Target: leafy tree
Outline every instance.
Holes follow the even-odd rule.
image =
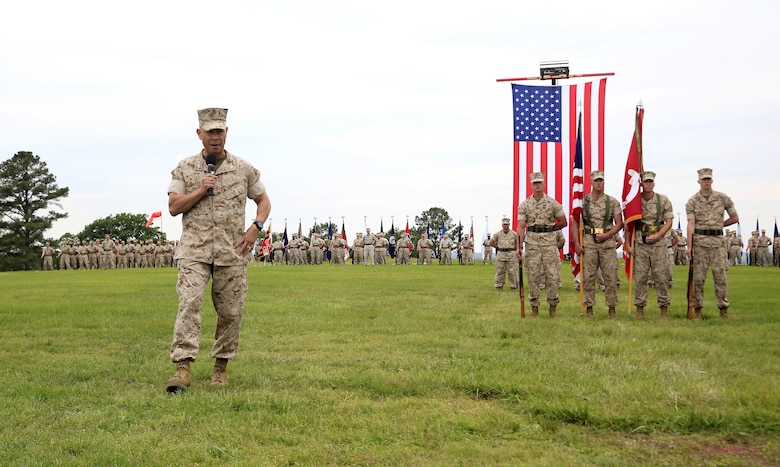
[[[140,214],[121,213],[111,216],[98,219],[87,225],[77,236],[81,240],[92,239],[102,240],[107,233],[112,238],[122,240],[127,240],[133,238],[140,241],[144,241],[150,239],[154,241],[167,241],[166,235],[156,227],[145,227],[148,216],[144,214]]]
[[[22,270],[39,269],[41,265],[40,249],[44,241],[44,232],[50,228],[55,220],[67,217],[67,213],[59,212],[49,208],[53,205],[61,209],[60,199],[69,196],[69,187],[58,188],[55,176],[50,173],[45,162],[31,152],[21,151],[0,164],[0,270]]]
[[[433,251],[438,252],[442,226],[444,224],[446,232],[450,234],[450,237],[456,240],[456,236],[454,237],[452,232],[454,225],[449,215],[445,209],[437,207],[430,207],[427,211],[423,211],[419,216],[415,216],[415,226],[410,229],[412,240],[415,245],[424,233],[430,228],[430,233],[429,237],[434,243]]]

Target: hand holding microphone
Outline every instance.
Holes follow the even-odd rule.
[[[213,175],[215,174],[216,156],[215,154],[208,154],[205,159],[207,166],[207,172]],[[213,188],[209,187],[207,191],[208,191],[208,196],[213,196]]]

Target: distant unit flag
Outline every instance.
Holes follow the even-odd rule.
[[[576,142],[575,152],[571,174],[571,197],[570,209],[571,217],[577,221],[578,225],[582,226],[583,203],[584,191],[584,176],[582,156],[581,133],[581,122],[582,118],[580,114]],[[573,248],[573,242],[569,241],[570,248],[570,252],[572,260],[572,273],[575,278],[579,278],[581,270],[581,262],[579,256]],[[570,236],[576,235],[579,236],[580,232],[575,232],[570,230]]]
[[[145,227],[148,228],[152,225],[153,221],[155,218],[159,218],[163,215],[161,211],[157,211],[152,213],[146,223]]]
[[[583,120],[582,124],[583,168],[585,174],[597,169],[603,171],[605,154],[604,142],[606,77],[597,81],[565,86],[536,86],[512,84],[514,128],[513,213],[517,211],[520,201],[531,195],[532,187],[529,181],[530,173],[540,171],[546,174],[547,193],[565,206],[564,188],[568,183],[564,176],[574,157],[577,132],[577,106],[581,103]],[[590,179],[585,177],[584,189],[589,189]],[[512,215],[515,230],[517,221]]]
[[[342,231],[341,236],[345,243],[345,258],[349,258],[349,249],[346,231],[345,230],[345,225],[343,221],[342,224]]]
[[[642,211],[640,191],[640,180],[643,169],[642,154],[642,137],[643,109],[640,105],[636,107],[635,129],[632,139],[626,165],[622,195],[622,203],[624,219],[625,245],[633,247],[635,225],[642,217]],[[627,277],[631,278],[632,274],[631,265],[634,259],[624,253],[624,259],[626,256],[625,269]]]
[[[410,230],[409,226],[408,219],[407,220],[405,230],[406,235],[409,236],[410,236]],[[413,249],[411,242],[410,243],[408,246],[409,253],[411,254]]]

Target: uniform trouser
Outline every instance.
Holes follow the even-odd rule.
[[[418,264],[431,264],[431,250],[428,248],[421,248],[418,252]]]
[[[463,252],[463,260],[465,264],[472,265],[474,264],[473,257],[473,250],[471,249],[464,249]]]
[[[385,248],[376,248],[375,251],[375,263],[379,265],[383,265],[386,264],[387,249]]]
[[[441,260],[440,264],[449,265],[453,264],[452,263],[451,254],[452,253],[450,248],[442,248],[441,251]]]
[[[403,247],[397,250],[396,260],[396,264],[399,264],[406,265],[410,264],[410,254],[407,247]]]
[[[43,270],[53,270],[53,261],[51,256],[45,256],[43,262]]]
[[[177,291],[179,298],[179,308],[174,327],[174,335],[170,356],[173,363],[187,359],[194,361],[198,354],[201,329],[201,316],[204,293],[210,277],[212,281],[212,298],[217,316],[215,339],[211,352],[212,358],[234,359],[238,348],[243,306],[248,287],[246,266],[218,266],[180,258],[177,286]]]
[[[353,259],[352,263],[355,264],[362,264],[363,262],[363,247],[358,247],[360,248],[353,248]]]
[[[538,307],[540,302],[540,283],[551,284],[557,284],[560,276],[560,270],[552,267],[547,268],[543,268],[543,264],[556,264],[558,251],[555,245],[540,245],[526,244],[524,259],[524,266],[528,273],[529,295],[529,302],[532,307]],[[556,286],[546,287],[548,305],[556,305],[559,303],[558,290]]]
[[[671,287],[674,281],[673,272],[674,274],[674,267],[675,263],[674,260],[675,256],[675,252],[673,247],[667,247],[667,253],[669,257],[668,268],[667,273],[668,271],[667,278],[669,287]]]
[[[518,286],[517,271],[517,260],[514,257],[510,260],[497,260],[495,264],[495,273],[494,286],[497,288],[502,288],[505,282],[505,278],[508,276],[509,285],[511,289],[516,289]]]
[[[605,248],[595,246],[590,248],[586,248],[582,257],[583,283],[583,305],[587,307],[592,307],[595,303],[595,291],[597,279],[600,273],[603,278],[605,289],[605,304],[609,307],[616,307],[618,304],[617,289],[617,258],[615,250],[611,244]]]
[[[694,246],[693,255],[694,255],[693,290],[693,304],[694,308],[702,308],[704,303],[703,294],[703,288],[708,270],[711,266],[717,302],[718,309],[723,309],[728,308],[730,304],[727,297],[727,268],[725,251],[723,247],[710,247]]]
[[[363,247],[363,265],[375,265],[375,258],[374,254],[375,247],[372,245],[368,245]]]
[[[761,266],[768,265],[766,266],[771,266],[772,262],[772,258],[769,253],[769,247],[758,247],[758,265]]]
[[[645,307],[647,303],[647,298],[648,280],[652,277],[655,287],[657,302],[659,307],[668,307],[670,303],[670,299],[668,293],[668,274],[669,268],[668,264],[669,258],[667,250],[664,246],[650,245],[646,245],[637,241],[635,247],[636,251],[633,265],[636,285],[635,291],[634,304],[637,306]]]
[[[316,247],[311,250],[312,262],[314,264],[322,264],[323,260],[323,252],[322,248]]]
[[[492,251],[492,249],[489,250],[485,250],[483,254],[483,265],[487,263],[493,264]]]
[[[79,268],[82,269],[89,269],[89,259],[87,255],[79,255]]]

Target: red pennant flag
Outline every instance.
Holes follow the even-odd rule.
[[[158,212],[153,212],[147,221],[145,227],[148,228],[152,225],[154,219],[157,218],[161,217],[162,215],[161,211],[156,211]]]
[[[622,204],[625,221],[624,232],[625,230],[625,241],[624,246],[632,246],[636,222],[642,219],[642,210],[640,192],[640,180],[643,169],[642,158],[642,135],[643,109],[641,106],[637,106],[635,122],[635,130],[632,140],[628,156],[624,177],[624,183],[622,195]],[[631,278],[632,274],[631,264],[634,260],[624,251],[624,258],[626,258],[625,267],[627,277]]]

